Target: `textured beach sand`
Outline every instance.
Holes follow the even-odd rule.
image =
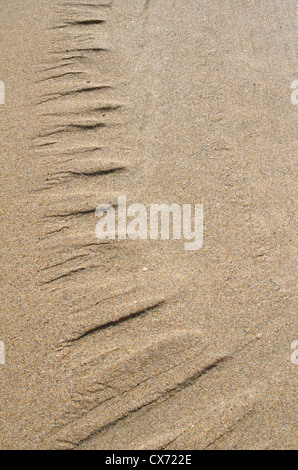
[[[296,78],[296,2],[292,0],[108,0],[77,1],[49,0],[0,0],[0,78],[5,84],[5,104],[0,106],[1,154],[1,254],[0,341],[5,342],[6,364],[0,366],[0,449],[294,449],[297,444],[296,425],[297,365],[291,365],[291,343],[298,338],[295,314],[295,141],[297,108],[291,103],[291,84]],[[126,195],[129,203],[204,204],[204,245],[200,251],[186,252],[182,242],[121,240],[101,244],[95,237],[95,207],[100,203],[116,203],[118,195]]]

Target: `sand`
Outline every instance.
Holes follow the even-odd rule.
[[[291,101],[291,84],[297,77],[295,48],[297,19],[295,0],[120,0],[66,1],[50,0],[2,0],[0,6],[0,78],[5,84],[5,105],[0,105],[1,149],[1,277],[0,340],[5,344],[5,365],[0,365],[1,390],[0,449],[294,449],[297,443],[296,424],[297,365],[291,364],[291,343],[297,339],[295,312],[295,178],[296,108]],[[130,203],[204,204],[204,245],[199,251],[185,251],[183,241],[118,240],[101,243],[95,236],[95,209],[99,203],[113,203],[124,194]]]

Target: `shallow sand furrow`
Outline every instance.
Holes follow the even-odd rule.
[[[153,305],[137,311],[129,313],[115,321],[111,321],[94,327],[82,333],[78,336],[68,341],[71,342],[75,342],[94,334],[100,331],[108,329],[119,325],[124,322],[138,318],[149,313],[154,309],[156,309],[162,306],[164,302],[160,302]]]
[[[156,406],[165,401],[170,400],[178,394],[183,392],[183,390],[196,384],[199,379],[216,367],[226,359],[224,358],[220,358],[215,362],[196,372],[193,375],[165,390],[154,398],[148,401],[144,401],[138,406],[128,409],[121,413],[117,412],[115,419],[105,423],[107,420],[100,416],[92,416],[88,415],[88,430],[85,423],[81,422],[79,428],[82,433],[81,437],[77,436],[76,423],[73,424],[73,428],[71,433],[67,440],[73,444],[73,448],[78,448],[92,439],[99,437],[101,433],[108,431],[119,424],[137,414],[142,413],[151,407]],[[62,436],[57,438],[57,442],[64,441],[64,435],[68,431],[63,429]],[[124,405],[130,397],[123,397]],[[91,413],[95,414],[98,410],[93,410]],[[102,422],[99,428],[98,424],[101,420]],[[145,396],[144,391],[142,391],[143,397]],[[118,409],[119,403],[117,407],[116,410]]]

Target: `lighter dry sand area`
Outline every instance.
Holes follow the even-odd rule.
[[[0,0],[0,79],[5,85],[5,103],[0,105],[1,159],[0,246],[0,339],[5,349],[5,364],[0,364],[0,449],[188,450],[295,449],[297,445],[297,367],[290,347],[297,338],[295,211],[296,207],[296,115],[291,85],[297,78],[297,1],[291,0],[91,0]],[[184,240],[98,240],[95,235],[97,205],[112,204],[117,213],[118,196],[126,196],[128,204],[202,204],[204,208],[204,244],[198,251],[185,251]]]

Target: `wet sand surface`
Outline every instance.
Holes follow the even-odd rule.
[[[291,103],[291,84],[296,78],[297,3],[293,0],[137,0],[91,1],[2,0],[0,6],[0,78],[5,84],[5,104],[0,106],[1,154],[1,256],[0,339],[5,345],[6,364],[0,366],[1,391],[0,449],[294,449],[297,443],[296,424],[297,366],[291,364],[291,344],[297,337],[295,282],[295,156],[297,108]],[[95,236],[95,209],[99,203],[117,204],[118,196],[126,196],[128,203],[204,204],[204,246],[198,251],[185,251],[184,241],[132,240],[99,241]]]

